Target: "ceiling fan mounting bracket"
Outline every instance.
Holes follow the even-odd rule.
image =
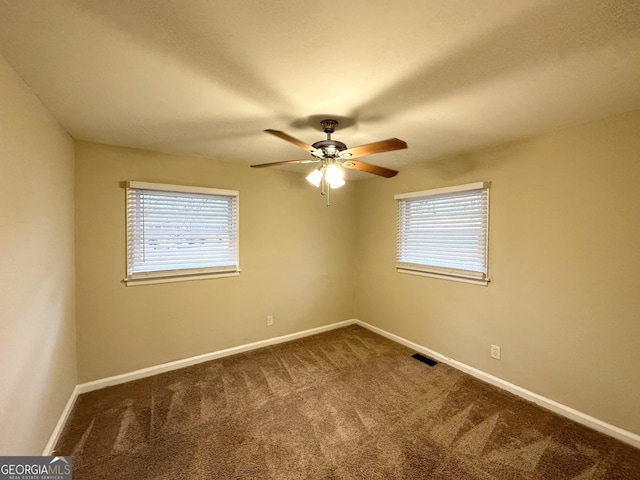
[[[325,119],[320,122],[324,132],[328,135],[330,135],[334,133],[335,129],[338,125],[338,121],[331,119]]]
[[[323,152],[323,157],[327,159],[333,159],[339,156],[340,153],[348,148],[344,143],[337,141],[331,139],[331,135],[338,125],[338,121],[331,119],[325,119],[320,122],[324,132],[327,134],[327,139],[313,143],[312,147]]]

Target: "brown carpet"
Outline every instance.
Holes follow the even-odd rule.
[[[640,451],[568,420],[440,363],[433,368],[410,357],[414,352],[356,325],[80,395],[54,452],[58,455],[73,455],[75,480],[126,479],[345,479],[640,479]]]

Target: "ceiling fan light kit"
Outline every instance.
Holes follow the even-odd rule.
[[[320,187],[323,181],[327,183],[329,187],[335,189],[340,187],[345,184],[342,173],[338,167],[334,163],[327,166],[325,165],[312,171],[306,178],[310,183],[317,187]]]
[[[398,172],[393,170],[359,161],[352,160],[367,155],[408,148],[406,142],[396,138],[389,139],[359,146],[350,149],[343,143],[332,139],[331,136],[338,125],[338,121],[331,119],[325,119],[320,122],[327,139],[319,141],[309,145],[281,131],[268,129],[266,132],[285,140],[303,149],[315,157],[310,160],[295,160],[253,165],[250,167],[259,168],[289,164],[321,163],[321,165],[311,172],[305,179],[321,190],[321,194],[327,196],[327,207],[330,207],[330,190],[343,186],[345,182],[340,167],[348,168],[389,178],[395,176]]]

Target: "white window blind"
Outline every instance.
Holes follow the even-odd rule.
[[[127,283],[149,283],[153,279],[173,280],[168,277],[180,277],[188,279],[216,276],[238,272],[238,191],[135,182],[129,182],[127,192]]]
[[[405,273],[421,272],[438,276],[466,279],[486,284],[487,278],[488,230],[489,206],[489,183],[482,182],[471,184],[399,195],[395,197],[398,201],[398,220],[397,269]]]

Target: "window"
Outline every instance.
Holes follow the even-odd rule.
[[[480,182],[464,185],[397,195],[395,197],[399,204],[398,223],[397,268],[399,272],[453,279],[486,285],[488,281],[487,270],[489,199],[489,183]]]
[[[187,280],[235,275],[239,275],[238,252],[238,191],[137,182],[128,182],[126,193],[127,215],[127,285]]]

